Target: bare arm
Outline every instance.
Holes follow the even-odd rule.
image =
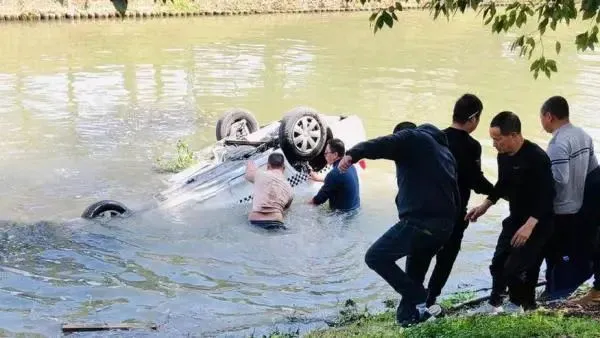
[[[255,176],[257,169],[256,165],[252,160],[248,160],[250,161],[247,161],[246,168],[245,176],[246,180],[250,181],[250,182],[254,183],[255,177]]]

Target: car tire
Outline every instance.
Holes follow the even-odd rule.
[[[327,140],[327,126],[314,109],[306,107],[298,107],[286,113],[281,121],[279,132],[279,142],[281,148],[289,162],[304,161],[309,161],[323,153]]]
[[[111,216],[116,215],[123,215],[129,212],[129,210],[126,206],[119,202],[111,200],[103,200],[94,203],[86,208],[80,217],[87,219],[93,219],[102,216],[107,212],[109,212]]]
[[[235,108],[225,112],[217,122],[216,127],[216,137],[218,141],[227,137],[231,136],[232,132],[232,127],[239,122],[245,121],[245,129],[242,130],[240,135],[236,135],[236,139],[244,139],[246,135],[252,133],[256,132],[259,128],[259,124],[257,120],[254,115],[250,112],[246,110],[239,108]]]

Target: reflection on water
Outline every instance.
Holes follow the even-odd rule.
[[[0,56],[0,185],[0,213],[8,222],[0,223],[0,328],[12,332],[37,332],[55,337],[62,322],[155,322],[161,326],[157,336],[191,334],[213,336],[259,334],[279,325],[303,330],[320,326],[349,297],[378,310],[383,299],[394,296],[390,288],[363,263],[363,255],[370,244],[396,220],[394,167],[389,163],[370,161],[361,189],[363,208],[359,214],[347,220],[303,204],[312,191],[299,191],[288,220],[290,231],[267,233],[246,224],[247,205],[234,210],[207,211],[191,204],[175,210],[147,209],[153,194],[162,189],[165,177],[152,170],[156,157],[174,153],[176,140],[183,139],[196,150],[214,141],[214,126],[219,115],[228,108],[243,107],[253,111],[263,125],[296,106],[309,105],[324,113],[360,115],[370,137],[387,133],[401,120],[436,123],[441,128],[449,123],[453,101],[463,92],[474,92],[484,100],[482,124],[475,134],[484,148],[483,168],[494,181],[496,173],[495,154],[485,128],[494,113],[507,108],[521,114],[526,136],[544,146],[549,138],[538,125],[539,106],[548,95],[565,94],[572,102],[573,120],[598,140],[600,131],[597,119],[599,73],[597,54],[577,55],[566,47],[558,58],[560,72],[551,80],[532,80],[527,63],[509,51],[510,40],[488,33],[474,18],[462,17],[452,24],[426,19],[423,13],[405,13],[402,26],[373,35],[363,14],[347,15],[210,18],[113,22],[45,23],[2,26],[0,41],[8,41]],[[479,223],[471,225],[446,292],[488,285],[487,269],[501,220],[508,210],[501,202]],[[132,217],[103,224],[76,219],[82,210],[93,201],[107,198],[120,200],[139,212]]]

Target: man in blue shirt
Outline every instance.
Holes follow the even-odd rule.
[[[355,167],[353,166],[343,173],[338,169],[338,163],[345,154],[345,144],[339,139],[333,138],[328,141],[325,150],[324,155],[328,165],[332,165],[331,171],[323,178],[313,171],[310,174],[311,179],[315,181],[324,183],[319,192],[308,202],[315,205],[320,205],[329,200],[329,205],[332,210],[348,211],[356,209],[360,206],[359,183],[357,172]]]

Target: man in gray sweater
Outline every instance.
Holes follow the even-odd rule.
[[[551,161],[556,193],[554,201],[555,229],[546,251],[546,295],[549,299],[567,296],[591,276],[590,262],[590,253],[591,245],[583,245],[591,236],[591,228],[580,216],[580,210],[583,204],[587,175],[599,166],[594,153],[593,139],[582,129],[571,124],[569,117],[569,106],[565,98],[558,96],[553,96],[546,100],[541,108],[540,115],[541,123],[545,131],[553,135],[549,143],[547,152]]]

